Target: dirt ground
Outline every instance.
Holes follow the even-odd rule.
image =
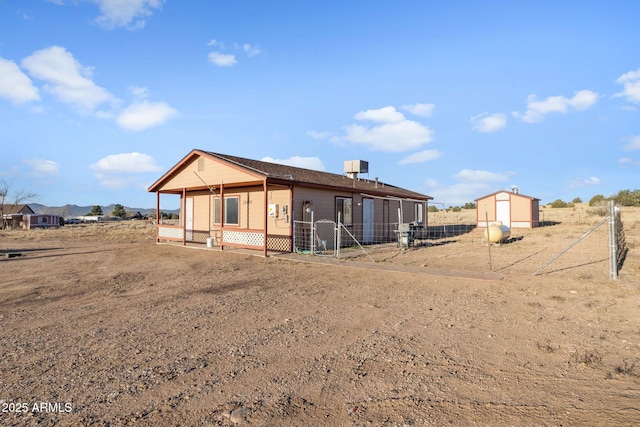
[[[564,227],[516,232],[514,242],[490,248],[482,244],[480,230],[401,251],[392,246],[371,251],[376,264],[364,256],[340,260],[308,256],[263,258],[245,253],[155,244],[151,225],[115,232],[92,225],[37,232],[0,232],[0,424],[10,426],[118,426],[141,425],[164,426],[430,426],[452,425],[511,426],[628,426],[640,424],[640,296],[636,220],[629,221],[626,229],[629,251],[618,280],[610,280],[606,255],[597,243],[581,243],[538,276],[532,273],[598,221],[581,219]],[[19,252],[20,257],[4,258],[8,252]]]

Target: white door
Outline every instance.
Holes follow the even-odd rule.
[[[185,221],[186,241],[193,241],[193,198],[189,197],[191,198],[186,198],[185,209]]]
[[[496,221],[501,221],[503,225],[508,226],[506,227],[511,227],[510,220],[510,201],[496,201]]]
[[[363,243],[373,243],[374,239],[374,200],[365,198],[363,201],[363,238],[362,236]]]

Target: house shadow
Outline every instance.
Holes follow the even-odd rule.
[[[65,248],[62,248],[53,247],[51,248],[26,248],[4,249],[0,249],[0,254],[12,253],[33,252],[46,251],[57,250],[61,250]]]
[[[559,221],[539,221],[538,226],[539,227],[545,227],[554,226],[562,223]]]

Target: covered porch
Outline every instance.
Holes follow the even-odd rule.
[[[261,183],[250,182],[226,184],[222,183],[216,186],[183,187],[182,189],[167,189],[156,191],[156,242],[175,242],[184,245],[201,245],[222,250],[226,248],[241,248],[261,251],[265,257],[271,252],[291,252],[293,226],[288,214],[292,191],[291,186],[269,182],[269,178],[264,178]],[[179,197],[179,216],[177,220],[164,218],[161,212],[165,199]]]

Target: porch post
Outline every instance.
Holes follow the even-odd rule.
[[[160,210],[160,192],[156,190],[156,225],[155,229],[156,239],[156,243],[160,242],[159,241],[159,228],[161,219]]]
[[[186,211],[186,188],[183,187],[181,205],[181,210],[180,217],[182,222],[183,228],[183,245],[186,246],[186,219],[185,215]]]
[[[267,178],[266,176],[263,182],[264,196],[264,213],[265,217],[264,226],[263,251],[263,256],[267,258],[267,249],[268,227],[268,189]]]
[[[293,205],[294,197],[294,187],[291,183],[289,187],[290,189],[290,198],[288,211],[289,217],[289,235],[291,246],[291,252],[294,252],[293,246],[294,236],[294,209]]]
[[[223,233],[225,212],[224,193],[224,184],[225,183],[221,182],[220,187],[220,251],[224,250],[224,239],[223,237],[224,233]]]

